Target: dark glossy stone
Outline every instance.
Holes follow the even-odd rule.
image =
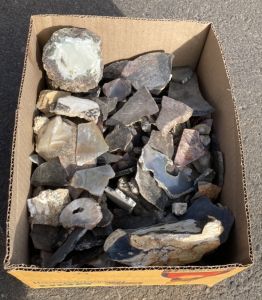
[[[76,244],[74,250],[80,251],[92,248],[96,246],[98,246],[103,245],[106,237],[103,238],[95,236],[92,232],[93,231],[87,231],[82,237]]]
[[[37,154],[33,154],[29,156],[29,158],[34,164],[39,165],[40,165],[45,162],[45,161],[42,157]]]
[[[181,66],[183,67],[173,67],[172,70],[172,78],[171,80],[175,82],[183,84],[190,80],[194,73],[191,68],[186,66]]]
[[[120,229],[136,229],[138,228],[150,226],[156,224],[158,221],[156,217],[154,216],[140,216],[126,215],[128,216],[119,217],[115,218],[112,223],[112,226],[113,230]]]
[[[114,130],[105,137],[105,141],[109,147],[109,152],[112,152],[120,149],[121,150],[125,151],[132,140],[133,136],[131,132],[128,127],[122,126],[118,127],[115,127]]]
[[[122,78],[118,78],[108,83],[105,83],[103,87],[103,91],[105,95],[109,98],[117,98],[117,101],[121,101],[127,97],[131,92],[131,84],[129,81]]]
[[[115,178],[125,176],[133,173],[136,172],[137,168],[138,167],[133,167],[126,169],[116,172],[115,173]]]

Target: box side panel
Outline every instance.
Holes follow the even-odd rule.
[[[224,253],[220,253],[220,257],[228,261],[223,260],[223,264],[228,262],[235,263],[235,262],[245,264],[251,263],[251,250],[250,237],[247,233],[250,228],[248,228],[249,215],[246,202],[245,179],[244,169],[242,169],[243,159],[241,156],[241,141],[238,133],[238,119],[232,94],[230,82],[219,43],[213,29],[211,29],[207,38],[197,70],[200,82],[201,91],[205,98],[217,111],[213,114],[214,122],[214,131],[219,141],[224,158],[225,173],[224,184],[220,198],[221,203],[229,208],[235,218],[235,223],[232,229],[227,243],[218,249]],[[219,257],[219,252],[215,255]]]
[[[44,288],[67,287],[92,286],[118,286],[141,285],[177,285],[200,284],[211,286],[220,281],[232,276],[245,269],[246,268],[229,268],[227,269],[192,270],[187,270],[183,271],[179,270],[172,270],[166,271],[156,270],[134,271],[109,271],[92,272],[88,273],[82,272],[40,272],[16,270],[10,271],[8,272],[32,288]]]
[[[10,252],[9,261],[14,264],[28,263],[28,233],[27,210],[26,199],[28,198],[30,189],[31,163],[28,156],[34,151],[32,124],[33,126],[33,115],[38,94],[43,87],[43,74],[41,68],[41,58],[35,33],[30,27],[29,38],[27,48],[24,68],[21,85],[21,92],[18,103],[17,118],[17,130],[15,142],[14,161],[14,166],[11,197],[11,207],[9,225],[9,231]]]
[[[160,20],[148,20],[121,18],[102,17],[90,16],[57,16],[48,15],[44,16],[33,16],[36,33],[38,37],[41,49],[51,36],[53,32],[61,28],[71,26],[75,27],[86,28],[97,34],[101,37],[103,44],[103,60],[104,64],[122,59],[127,59],[138,55],[142,53],[156,51],[164,51],[167,53],[174,53],[175,57],[174,61],[174,65],[189,65],[195,69],[203,47],[209,28],[209,24],[202,24],[195,22]]]

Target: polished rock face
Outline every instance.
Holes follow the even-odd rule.
[[[150,266],[175,266],[188,264],[200,260],[204,254],[216,249],[220,244],[219,237],[223,231],[223,227],[220,222],[214,218],[206,218],[205,220],[197,221],[192,219],[180,222],[155,225],[148,227],[136,229],[124,230],[119,229],[113,232],[106,240],[104,245],[104,249],[109,255],[111,259],[126,265],[135,267]]]
[[[115,175],[114,171],[110,165],[104,165],[106,166],[95,167],[97,168],[92,168],[84,170],[76,171],[76,172],[72,179],[70,183],[70,185],[76,188],[80,188],[84,189],[88,191],[93,195],[101,196],[110,179],[114,177]]]
[[[59,216],[61,212],[66,206],[70,201],[69,191],[66,189],[49,190],[51,189],[42,192],[36,197],[27,200],[27,205],[30,213],[29,222],[32,224],[38,224],[54,226],[60,226],[61,224],[59,220]]]
[[[79,124],[78,127],[77,145],[76,150],[76,159],[77,165],[83,165],[88,163],[101,155],[109,150],[109,146],[107,145],[101,132],[97,126],[97,125],[92,122],[85,124]]]
[[[50,112],[52,112],[58,115],[62,115],[72,117],[77,117],[82,118],[88,121],[94,121],[96,124],[100,115],[100,110],[99,106],[96,102],[86,99],[82,99],[77,97],[71,96],[67,96],[65,97],[60,97],[57,102],[53,103],[50,107]]]
[[[151,53],[140,56],[134,60],[129,62],[124,69],[121,74],[124,78],[130,81],[136,90],[137,90],[144,86],[152,93],[158,95],[165,86],[167,85],[171,78],[172,62],[174,55],[161,52],[154,52],[156,53]]]
[[[194,74],[191,68],[189,67],[173,67],[172,70],[172,81],[177,82],[183,84],[187,82],[193,75]]]
[[[116,112],[111,118],[106,121],[106,125],[112,126],[119,125],[130,125],[140,120],[144,116],[152,115],[159,111],[159,109],[157,105],[147,89],[146,87],[141,87],[124,105],[121,109]]]
[[[42,61],[43,59],[43,65],[49,79],[53,80],[54,82],[60,89],[77,93],[78,92],[85,92],[96,87],[101,79],[103,74],[102,49],[102,43],[100,38],[95,34],[86,29],[74,28],[65,28],[55,31],[50,39],[44,47]]]
[[[80,198],[73,201],[66,206],[61,213],[59,219],[64,228],[79,227],[84,228],[88,230],[92,230],[102,219],[101,207],[99,205],[94,199],[90,198]]]
[[[105,83],[103,87],[103,91],[105,95],[109,98],[117,98],[117,101],[120,101],[126,98],[131,92],[131,83],[128,81],[122,78],[118,78],[108,83]]]
[[[42,90],[39,95],[39,97],[36,105],[39,110],[44,113],[49,113],[50,111],[50,105],[55,102],[61,97],[65,97],[70,95],[70,93],[69,92],[59,91],[46,90]]]

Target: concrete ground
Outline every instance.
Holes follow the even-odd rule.
[[[214,1],[190,0],[150,0],[146,1],[136,0],[116,0],[112,1],[98,0],[94,1],[90,0],[59,1],[49,0],[42,1],[30,0],[2,0],[0,7],[1,13],[0,22],[1,66],[0,73],[1,81],[0,99],[1,103],[0,116],[1,125],[0,138],[0,159],[1,163],[0,172],[0,261],[3,261],[5,252],[5,226],[10,157],[14,116],[19,90],[30,15],[37,14],[84,14],[151,18],[167,18],[212,21],[223,46],[234,89],[240,119],[246,166],[249,203],[252,225],[252,231],[255,262],[254,266],[243,272],[210,288],[203,286],[155,286],[125,287],[71,288],[33,290],[6,273],[0,265],[0,299],[47,299],[51,300],[70,299],[135,299],[139,300],[160,299],[261,299],[261,277],[262,273],[261,262],[262,257],[261,247],[262,208],[261,204],[262,184],[261,136],[262,74],[262,36],[261,32],[262,24],[262,2],[253,0],[248,1],[238,0]]]

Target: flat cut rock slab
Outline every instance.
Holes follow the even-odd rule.
[[[96,237],[92,232],[93,231],[87,231],[78,242],[77,242],[75,247],[74,250],[79,251],[80,251],[92,248],[96,246],[99,246],[104,244],[105,238]]]
[[[199,132],[193,129],[184,129],[179,145],[177,151],[174,162],[180,166],[184,166],[196,160],[205,154],[205,149],[201,141],[199,136]]]
[[[77,143],[76,152],[76,159],[77,165],[82,165],[86,164],[90,162],[101,155],[109,150],[109,146],[107,145],[101,132],[95,123],[91,122],[90,123],[84,124],[79,124],[78,127]]]
[[[64,244],[57,249],[59,250],[57,250],[46,264],[45,268],[51,268],[55,267],[58,263],[62,262],[65,258],[74,248],[76,244],[79,240],[85,233],[87,230],[88,229],[79,228],[75,228],[71,234],[68,237]]]
[[[112,126],[119,125],[130,125],[140,120],[142,117],[155,114],[160,110],[146,87],[142,86],[137,91],[124,105],[121,109],[116,112],[111,118],[106,121],[106,125]]]
[[[166,168],[167,165],[173,165],[173,162],[161,153],[154,150],[147,144],[143,149],[141,157],[142,167],[143,170],[153,172],[154,177],[158,184],[167,194],[170,198],[175,199],[194,190],[193,185],[193,181],[183,172],[179,172],[178,176],[173,176],[167,173]]]
[[[137,90],[144,86],[153,94],[158,95],[161,91],[167,85],[171,78],[172,62],[175,55],[161,52],[156,52],[154,53],[145,54],[140,56],[134,60],[129,62],[124,69],[121,74],[121,76],[130,81],[136,90]]]
[[[151,148],[162,153],[168,157],[171,160],[174,154],[174,150],[173,137],[171,133],[167,133],[165,136],[160,133],[162,132],[154,130],[151,133],[150,138],[148,142]]]
[[[172,81],[170,82],[168,94],[169,97],[181,102],[185,104],[193,109],[193,116],[200,116],[212,113],[216,110],[206,101],[205,101],[199,89],[197,76],[195,73],[190,80],[184,84],[182,84]]]
[[[110,64],[105,67],[103,73],[103,78],[110,79],[116,79],[120,77],[123,70],[126,66],[129,61],[127,60],[119,60],[121,61],[117,61]]]
[[[176,125],[177,124],[186,122],[192,116],[193,110],[192,108],[191,108],[187,105],[181,102],[165,96],[163,96],[162,101],[162,107],[159,115],[156,121],[156,125],[163,135],[167,135]]]
[[[66,189],[58,189],[53,191],[49,189],[42,192],[36,197],[27,200],[27,204],[29,212],[30,212],[29,223],[34,224],[38,224],[54,226],[56,227],[61,225],[59,220],[59,216],[61,212],[66,206],[70,201],[69,191]]]
[[[166,193],[164,191],[157,183],[153,176],[154,175],[151,175],[149,171],[142,170],[141,165],[140,167],[141,162],[137,164],[137,171],[136,176],[135,178],[139,188],[139,190],[142,196],[149,202],[155,206],[162,211],[164,211],[166,204],[168,201],[168,197]]]
[[[45,162],[36,168],[32,175],[31,180],[31,184],[35,186],[44,186],[63,187],[68,185],[67,177],[67,173],[63,166],[60,164],[56,162]]]
[[[173,67],[172,70],[172,81],[183,84],[187,82],[192,77],[194,73],[190,67],[184,66],[180,66],[182,67]]]
[[[53,103],[50,107],[50,112],[52,112],[58,115],[62,115],[72,117],[77,117],[82,118],[88,121],[94,121],[96,124],[100,115],[100,109],[98,104],[97,103],[93,101],[88,99],[84,99],[72,96],[65,96],[67,97],[63,97],[59,98],[57,102]]]
[[[106,196],[117,205],[124,210],[129,212],[131,213],[136,204],[136,202],[132,199],[131,198],[126,196],[121,190],[117,189],[115,189],[115,190],[109,187],[108,186],[105,190]]]
[[[221,244],[225,242],[227,239],[234,221],[234,217],[231,213],[226,207],[222,208],[220,208],[213,204],[212,203],[209,199],[209,198],[203,196],[193,202],[193,204],[188,208],[187,213],[182,216],[179,217],[179,220],[185,220],[192,219],[193,216],[195,220],[199,220],[207,216],[211,216],[215,218],[221,222],[224,229],[223,233],[221,234],[220,239]]]
[[[177,266],[195,262],[201,259],[203,255],[217,248],[220,244],[219,237],[223,231],[223,227],[220,221],[213,218],[205,218],[204,220],[198,221],[191,219],[185,221],[179,222],[155,225],[148,227],[132,230],[123,230],[119,229],[113,232],[106,240],[104,245],[104,249],[109,255],[111,259],[126,265],[134,267],[151,266]]]
[[[129,81],[122,78],[119,78],[104,84],[103,89],[104,94],[109,98],[117,98],[118,103],[120,101],[121,101],[127,97],[131,92],[131,84]]]
[[[117,150],[121,150],[126,151],[126,150],[128,147],[133,138],[133,134],[131,132],[128,127],[124,126],[119,126],[121,127],[115,127],[114,130],[105,137],[105,141],[109,147],[109,151],[112,152]]]
[[[75,175],[73,177],[70,182],[70,185],[76,188],[80,188],[88,191],[92,194],[97,196],[101,196],[104,192],[104,190],[108,183],[110,179],[114,177],[115,173],[110,165],[104,165],[106,166],[102,166],[94,168],[84,170],[76,171]]]
[[[41,112],[45,113],[49,113],[50,111],[50,105],[55,102],[61,97],[69,96],[70,94],[69,92],[59,91],[46,90],[42,90],[39,95],[39,97],[36,106]]]
[[[66,206],[61,213],[59,219],[61,224],[66,228],[77,227],[81,227],[91,231],[101,220],[102,218],[101,208],[99,204],[95,200],[91,198],[80,198],[73,201]]]

